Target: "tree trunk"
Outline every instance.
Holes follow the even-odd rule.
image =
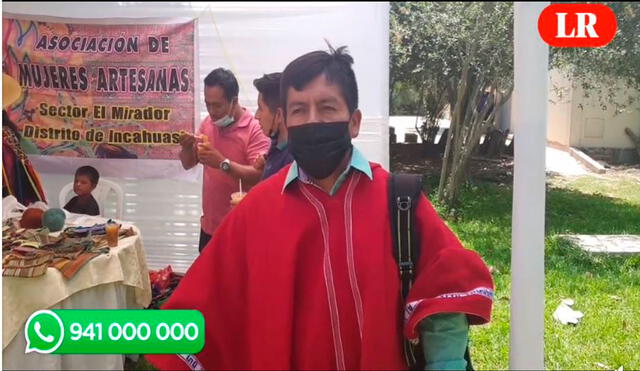
[[[474,149],[478,146],[480,137],[490,128],[494,126],[495,117],[496,111],[509,99],[511,92],[511,88],[506,94],[497,95],[497,89],[491,84],[487,84],[492,87],[487,99],[492,99],[493,106],[489,101],[478,111],[480,96],[484,94],[487,86],[482,81],[483,79],[481,75],[470,93],[470,97],[466,104],[469,110],[465,110],[468,116],[463,121],[462,129],[458,134],[461,139],[460,146],[452,148],[455,154],[454,159],[451,164],[450,172],[444,186],[444,203],[450,207],[454,207],[458,204],[460,191],[461,187],[466,180],[467,171]]]
[[[450,168],[449,164],[452,151],[452,140],[459,135],[460,129],[459,131],[461,117],[461,113],[463,109],[463,101],[467,91],[468,80],[470,69],[470,64],[471,56],[469,53],[466,59],[461,78],[458,85],[457,97],[453,115],[450,124],[449,133],[447,137],[447,142],[443,159],[441,173],[438,190],[438,201],[444,201],[445,197],[445,185],[449,177]]]
[[[451,126],[453,126],[453,121],[452,119],[448,134],[442,163],[441,175],[440,176],[438,190],[438,200],[442,202],[444,199],[444,187],[446,180],[448,176],[449,166],[449,161],[452,138],[452,130]]]
[[[467,53],[463,63],[463,68],[455,96],[453,92],[455,84],[448,89],[450,101],[454,110],[452,118],[443,161],[438,193],[438,200],[450,207],[457,205],[460,187],[465,182],[465,172],[473,151],[478,144],[479,138],[486,130],[489,124],[493,124],[496,110],[501,106],[497,104],[500,100],[496,98],[497,86],[497,76],[488,77],[487,82],[483,73],[477,74],[471,71],[471,64],[479,47],[478,43],[468,39],[466,47]],[[486,21],[485,17],[478,17],[475,21],[475,34]],[[478,103],[490,86],[491,91],[484,106],[480,107]],[[490,103],[489,98],[493,99],[493,111],[489,113]],[[504,97],[510,97],[510,91]],[[491,6],[484,4],[487,9]]]
[[[640,137],[636,136],[635,133],[628,128],[625,128],[625,133],[630,137],[632,141],[635,146],[637,152],[640,157]]]
[[[478,139],[474,129],[479,125],[478,121],[480,116],[475,112],[465,119],[464,132],[460,134],[461,141],[458,147],[453,149],[455,154],[448,180],[446,185],[445,200],[446,204],[450,207],[455,207],[458,203],[460,189],[465,180],[466,168],[473,149],[477,143]],[[477,105],[476,93],[472,100],[471,98],[469,104],[473,105]],[[478,84],[475,89],[479,89]]]
[[[449,183],[447,185],[447,193],[446,204],[450,207],[455,207],[459,204],[459,199],[460,191],[467,177],[467,171],[471,156],[469,155],[464,155],[460,162],[452,172]]]

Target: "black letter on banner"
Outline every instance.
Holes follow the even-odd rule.
[[[169,38],[167,37],[161,37],[162,47],[161,52],[164,53],[169,53]]]
[[[36,49],[46,49],[47,41],[47,36],[45,35],[43,35],[38,42],[36,46]]]
[[[160,46],[158,39],[152,36],[149,36],[148,38],[149,46],[148,44],[149,50],[149,52],[154,53],[158,51]]]

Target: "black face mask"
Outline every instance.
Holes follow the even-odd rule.
[[[322,179],[326,178],[334,172],[344,158],[345,154],[352,148],[351,137],[349,131],[349,126],[347,121],[342,122],[320,123],[311,123],[288,128],[288,137],[290,151],[299,166],[308,174],[316,179]]]

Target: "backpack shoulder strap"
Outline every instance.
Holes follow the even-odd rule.
[[[390,214],[392,221],[392,239],[394,243],[394,256],[399,266],[400,273],[402,284],[402,298],[406,299],[412,284],[415,271],[414,262],[417,262],[419,258],[419,246],[415,237],[415,211],[422,189],[422,177],[418,175],[406,174],[391,174],[389,184],[389,200]]]
[[[423,186],[421,176],[410,174],[392,174],[389,180],[389,206],[391,221],[394,256],[399,266],[400,275],[402,286],[402,300],[405,301],[411,288],[414,278],[416,269],[415,265],[419,260],[420,249],[415,227],[415,212]],[[405,339],[404,346],[405,358],[410,369],[423,369],[424,361],[420,347],[415,348]],[[468,344],[463,358],[467,361],[466,371],[473,371]]]
[[[412,285],[415,272],[415,263],[419,258],[419,247],[415,233],[415,211],[422,189],[422,176],[407,174],[391,174],[389,180],[389,207],[391,220],[393,245],[394,249],[393,253],[399,267],[402,300],[404,304]],[[405,360],[412,370],[424,362],[419,362],[420,354],[406,338],[403,342]]]

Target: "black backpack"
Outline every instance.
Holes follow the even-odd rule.
[[[402,301],[405,302],[414,280],[417,262],[419,261],[420,245],[415,232],[415,212],[422,190],[422,176],[410,174],[391,174],[389,181],[389,208],[392,221],[392,237],[394,249],[393,253],[399,267],[401,282]],[[403,342],[406,362],[411,370],[424,370],[426,364],[421,344],[412,345],[405,337]],[[464,357],[467,362],[467,370],[473,370],[468,345]]]

